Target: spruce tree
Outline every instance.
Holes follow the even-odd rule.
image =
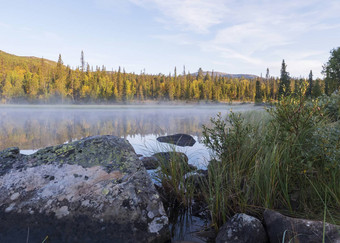
[[[199,80],[203,80],[204,76],[202,68],[199,68],[196,79]]]
[[[310,70],[309,77],[309,82],[308,80],[309,85],[307,91],[306,90],[306,95],[307,97],[311,97],[312,96],[313,84],[313,77],[312,70]]]
[[[256,81],[256,86],[255,99],[255,103],[261,103],[262,101],[261,85],[259,80]]]
[[[81,65],[81,69],[83,73],[85,70],[84,71],[85,67],[85,62],[83,49],[81,52],[81,59],[80,57]]]
[[[322,90],[320,84],[320,80],[318,79],[315,80],[315,85],[313,87],[312,93],[312,97],[316,98],[322,95]]]
[[[279,96],[279,100],[282,97],[288,96],[290,93],[290,79],[289,74],[286,70],[287,65],[286,65],[284,60],[282,61],[281,74],[280,79],[279,92],[278,90]]]

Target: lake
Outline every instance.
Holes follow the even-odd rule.
[[[231,110],[235,112],[242,112],[263,109],[263,107],[250,104],[234,105],[222,105],[217,105],[112,105],[108,106],[100,105],[75,105],[63,106],[57,105],[53,106],[41,105],[36,106],[30,105],[0,105],[0,150],[14,146],[19,147],[22,153],[29,154],[40,148],[53,145],[62,144],[89,136],[110,134],[127,139],[133,146],[137,154],[148,156],[156,152],[171,150],[175,147],[156,141],[158,136],[180,133],[191,134],[197,142],[193,147],[176,147],[177,151],[184,152],[189,158],[189,162],[199,168],[206,168],[209,157],[209,152],[200,141],[202,137],[202,125],[208,125],[211,117],[215,117],[219,112],[225,117]],[[180,223],[176,221],[171,223],[171,229],[173,240],[193,240],[197,242],[205,242],[191,234],[194,231],[198,230],[207,223],[194,216],[182,219]]]
[[[40,148],[53,145],[61,144],[76,140],[84,137],[96,135],[114,135],[127,139],[132,145],[137,153],[147,156],[155,152],[164,151],[169,149],[168,145],[155,141],[158,136],[180,133],[184,133],[192,135],[198,142],[192,147],[177,147],[176,149],[186,153],[190,159],[189,163],[202,167],[209,156],[207,149],[200,142],[202,135],[202,125],[209,124],[211,117],[215,117],[219,112],[224,116],[232,110],[235,112],[242,112],[262,108],[251,104],[235,105],[218,105],[70,105],[66,106],[58,105],[4,105],[0,106],[0,150],[15,146],[19,147],[22,153],[31,153]]]

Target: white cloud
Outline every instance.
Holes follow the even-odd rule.
[[[284,59],[289,59],[292,74],[298,77],[300,73],[304,74],[306,70],[315,69],[317,74],[321,69],[323,61],[328,57],[330,49],[334,48],[335,41],[331,41],[327,35],[334,37],[340,37],[337,33],[340,28],[340,0],[334,0],[218,0],[129,0],[129,3],[150,11],[150,17],[164,27],[164,32],[151,36],[152,38],[178,45],[190,45],[202,53],[202,58],[206,55],[213,59],[215,63],[232,63],[234,67],[242,65],[253,69],[263,70],[267,67],[273,67],[278,69],[274,74],[278,76],[280,63]],[[105,2],[116,2],[113,0],[95,0]],[[232,70],[220,70],[223,71],[232,72]]]
[[[0,28],[4,28],[9,29],[10,27],[11,26],[5,23],[1,22],[0,23]]]
[[[149,8],[158,10],[162,15],[157,19],[169,25],[176,25],[174,26],[183,30],[201,33],[207,33],[212,26],[222,23],[224,16],[229,10],[224,3],[226,1],[218,0],[211,1],[199,0],[174,0],[170,1],[158,0],[129,0],[136,4],[145,8]]]
[[[167,35],[155,35],[151,36],[151,37],[164,41],[172,43],[179,45],[191,45],[193,44],[193,40],[191,40],[186,36],[188,35],[180,34],[176,34],[170,35],[171,34]]]

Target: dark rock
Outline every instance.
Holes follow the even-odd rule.
[[[140,159],[147,170],[151,170],[155,169],[159,167],[159,162],[157,158],[153,156],[149,157],[141,157]]]
[[[169,240],[168,220],[159,196],[149,176],[141,162],[137,157],[131,145],[126,140],[112,136],[94,136],[67,144],[42,149],[31,155],[21,156],[16,149],[0,151],[0,165],[7,161],[11,161],[5,169],[1,166],[0,171],[0,242],[26,242],[27,236],[29,242],[42,242],[47,235],[50,242],[165,242]]]
[[[153,157],[157,158],[160,162],[164,163],[168,163],[172,161],[178,161],[186,163],[188,163],[188,158],[185,154],[181,152],[176,152],[173,151],[169,152],[161,152],[153,154]]]
[[[8,148],[2,151],[0,151],[0,176],[6,173],[15,166],[17,159],[21,157],[24,157],[24,155],[20,154],[20,151],[18,147],[10,147],[12,148]]]
[[[198,171],[197,169],[197,173],[207,178],[208,178],[208,170],[199,169]]]
[[[197,170],[197,167],[191,164],[188,164],[189,169],[190,171],[194,171]]]
[[[191,136],[186,134],[173,134],[175,135],[171,135],[159,137],[158,136],[157,141],[165,143],[173,144],[175,145],[184,147],[185,146],[192,146],[196,143],[195,139]]]
[[[18,147],[11,147],[9,148],[8,148],[2,151],[0,151],[0,159],[10,159],[17,158],[17,157],[20,153],[20,151]]]
[[[156,153],[151,157],[155,157],[158,160],[160,165],[162,168],[163,169],[170,169],[170,164],[174,162],[175,163],[176,163],[180,166],[187,172],[189,172],[197,169],[194,165],[190,165],[188,162],[188,158],[184,153],[180,152],[170,151],[172,152],[162,152]]]
[[[236,214],[221,227],[216,238],[216,243],[232,242],[247,243],[263,243],[268,241],[266,233],[263,226],[259,220],[251,216],[244,214]]]
[[[268,236],[271,243],[292,242],[305,242],[312,243],[323,242],[323,226],[324,226],[322,221],[314,221],[302,219],[298,219],[285,216],[279,213],[272,210],[266,209],[263,214]],[[340,226],[325,223],[325,243],[340,243]]]
[[[210,220],[211,216],[211,213],[209,209],[208,205],[204,200],[195,198],[192,203],[191,210],[192,215],[200,218],[206,220]]]

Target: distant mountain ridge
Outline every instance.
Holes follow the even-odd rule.
[[[259,77],[257,75],[249,74],[233,74],[221,72],[203,71],[203,73],[204,77],[207,73],[211,76],[213,75],[215,76],[233,78],[240,78],[251,79],[255,79]],[[197,76],[198,72],[196,72],[191,75]]]

